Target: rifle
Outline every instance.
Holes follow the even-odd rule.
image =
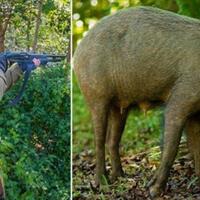
[[[6,53],[1,53],[6,57],[7,63],[18,63],[19,67],[24,71],[24,80],[21,88],[17,96],[12,100],[10,102],[11,105],[16,105],[20,100],[23,94],[27,83],[32,71],[36,68],[34,62],[33,64],[33,60],[34,58],[39,59],[41,64],[39,64],[45,66],[50,62],[60,62],[66,58],[66,55],[56,55],[42,54],[38,54],[27,52],[4,52]]]

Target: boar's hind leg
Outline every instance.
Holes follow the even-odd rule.
[[[4,186],[2,177],[0,177],[0,200],[4,200],[5,198]]]
[[[186,125],[186,130],[188,145],[188,147],[193,157],[195,164],[195,172],[199,177],[200,175],[200,114],[198,113],[187,120]]]
[[[105,182],[106,171],[105,162],[105,150],[106,132],[107,126],[108,110],[109,104],[106,100],[102,100],[98,99],[99,100],[95,100],[93,105],[91,107],[90,105],[91,111],[93,124],[95,136],[95,140],[96,160],[96,183],[97,185],[106,183]]]
[[[175,159],[178,149],[178,145],[179,145],[182,133],[182,129],[186,120],[187,116],[187,115],[191,110],[191,101],[185,100],[183,96],[181,99],[180,95],[173,95],[170,100],[166,108],[165,115],[165,123],[164,140],[164,144],[163,153],[162,155],[160,167],[151,181],[151,186],[153,183],[153,185],[150,189],[150,195],[153,197],[159,196],[165,186],[167,179],[169,175],[170,169]],[[179,98],[176,97],[178,96]]]
[[[121,113],[119,107],[112,106],[109,113],[108,125],[107,134],[107,143],[109,151],[111,162],[112,168],[112,172],[111,177],[112,181],[114,181],[118,178],[117,177],[125,175],[124,174],[122,169],[121,162],[119,152],[119,145],[123,131],[124,129],[127,116],[127,109],[124,109]]]

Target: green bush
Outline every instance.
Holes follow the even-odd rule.
[[[0,120],[0,168],[4,178],[5,183],[6,195],[8,200],[30,200],[35,199],[40,200],[64,200],[69,199],[70,193],[70,89],[69,70],[70,66],[64,67],[59,66],[49,68],[36,70],[32,75],[29,81],[22,100],[17,106],[13,107],[8,105],[9,100],[16,96],[23,81],[19,81],[4,97],[0,104],[1,111]]]

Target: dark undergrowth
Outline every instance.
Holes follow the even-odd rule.
[[[20,81],[6,94],[1,102],[0,133],[0,166],[1,172],[4,178],[6,194],[7,200],[67,200],[70,196],[70,88],[69,65],[65,68],[60,66],[43,69],[38,69],[33,73],[25,91],[23,98],[17,106],[12,107],[7,104],[18,92],[23,81]]]

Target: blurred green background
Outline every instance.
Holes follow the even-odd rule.
[[[182,15],[186,15],[191,17],[200,18],[200,0],[83,0],[77,0],[73,2],[73,50],[75,51],[77,45],[88,31],[91,28],[103,17],[114,13],[121,9],[133,6],[145,5],[146,6],[152,6],[178,13]],[[79,170],[78,166],[79,160],[81,155],[85,155],[84,152],[89,152],[94,158],[94,136],[92,128],[90,114],[79,89],[75,75],[73,77],[73,153],[75,174],[73,178],[74,180],[74,195],[75,199],[83,198],[82,188],[85,188],[82,184],[83,179],[89,179],[87,173],[86,175],[83,168]],[[122,157],[127,156],[131,157],[133,155],[138,152],[144,151],[154,146],[158,146],[160,142],[162,127],[163,108],[148,111],[146,116],[138,110],[132,111],[131,112],[128,118],[125,130],[123,134],[122,140],[120,148]],[[113,193],[116,191],[126,191],[127,186],[117,185]],[[94,198],[94,192],[86,188],[84,193],[90,196],[90,198]],[[102,193],[98,198],[103,199],[107,199]],[[82,163],[85,157],[87,160],[87,156],[83,157]]]
[[[169,10],[180,14],[189,16],[197,18],[200,18],[200,0],[74,0],[73,3],[73,46],[75,50],[77,43],[86,33],[97,21],[103,17],[114,13],[120,9],[136,6],[142,5],[147,6],[152,6],[160,8],[165,10]]]
[[[31,51],[43,52],[58,53],[67,53],[68,48],[70,40],[70,21],[71,13],[70,0],[1,0],[0,3],[0,51],[8,50]]]
[[[0,103],[1,114],[0,117],[0,173],[4,178],[6,194],[7,200],[65,200],[70,199],[70,118],[70,78],[70,37],[70,19],[71,13],[69,0],[0,0],[0,52],[7,51],[31,51],[43,53],[60,54],[64,54],[68,60],[64,62],[56,64],[52,64],[48,67],[43,67],[39,68],[33,72],[26,88],[23,98],[17,106],[13,107],[8,105],[9,101],[17,95],[22,84],[22,79],[7,92]]]

